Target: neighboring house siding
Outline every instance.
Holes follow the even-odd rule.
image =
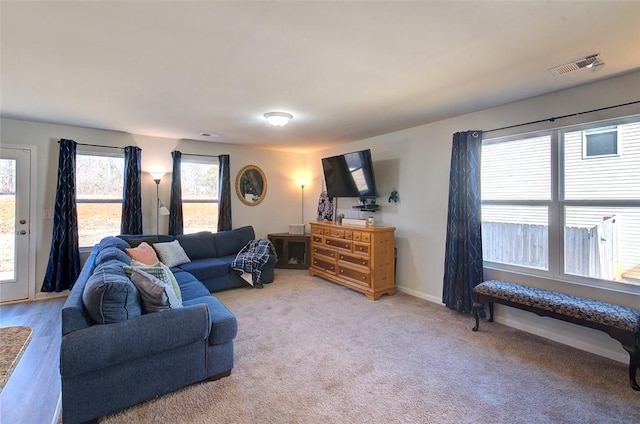
[[[640,172],[634,176],[629,174],[628,169],[640,170],[640,123],[633,124],[622,125],[618,126],[618,154],[614,156],[592,157],[583,159],[583,152],[582,131],[565,133],[565,199],[640,199]],[[585,180],[590,182],[584,185]]]
[[[640,199],[640,123],[618,125],[617,155],[586,157],[583,153],[583,131],[571,131],[564,134],[561,158],[564,162],[564,198],[568,201],[599,201]],[[566,252],[567,272],[590,275],[576,270],[585,268],[579,262],[580,251],[589,244],[600,252],[607,251],[614,264],[601,278],[622,279],[640,285],[640,207],[587,206],[583,205],[565,206],[564,216],[569,246],[577,251]],[[513,201],[550,200],[550,155],[551,136],[541,136],[528,139],[483,145],[482,170],[482,192],[483,200]],[[540,257],[537,242],[527,248],[527,252],[519,252],[513,236],[530,237],[546,242],[541,231],[548,230],[548,211],[546,206],[487,204],[482,207],[482,219],[487,235],[496,240],[509,240],[509,245],[500,255],[507,259],[504,263],[513,263],[508,258],[514,256],[532,258],[532,262],[524,261],[536,268],[545,268],[546,262]],[[492,252],[500,251],[491,247]],[[603,224],[608,230],[603,232]]]

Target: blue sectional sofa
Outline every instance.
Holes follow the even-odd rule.
[[[178,236],[154,236],[161,242],[178,240],[191,261],[171,269],[182,299],[182,307],[145,314],[145,304],[125,270],[132,263],[125,249],[132,247],[126,240],[133,236],[107,237],[93,248],[62,309],[62,338],[60,356],[60,371],[62,383],[62,415],[64,423],[86,422],[199,381],[227,376],[233,367],[233,341],[237,333],[237,318],[211,292],[247,284],[229,267],[235,255],[254,235],[252,226],[224,232]],[[275,258],[270,259],[263,271],[264,282],[272,281]]]
[[[240,277],[238,272],[231,270],[231,264],[237,254],[248,242],[255,239],[255,233],[252,226],[245,226],[233,230],[214,233],[206,231],[196,233],[173,236],[169,235],[123,235],[117,236],[131,242],[135,240],[146,240],[151,244],[155,242],[170,242],[177,239],[191,261],[177,266],[172,270],[179,270],[188,272],[195,276],[211,293],[231,288],[246,286],[246,282]],[[272,254],[262,270],[261,283],[271,283],[274,278],[274,269],[278,259]]]

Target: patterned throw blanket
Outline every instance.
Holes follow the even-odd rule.
[[[246,280],[254,286],[262,287],[262,282],[261,277],[262,269],[269,259],[269,255],[276,255],[275,250],[268,239],[260,239],[256,240],[253,240],[246,244],[237,255],[232,264],[232,268],[238,271],[250,273],[252,281]]]

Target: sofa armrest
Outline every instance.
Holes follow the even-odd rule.
[[[146,357],[207,339],[211,328],[208,308],[203,303],[182,308],[148,314],[118,323],[102,325],[98,324],[67,334],[62,338],[60,360],[60,372],[63,377],[70,377]]]

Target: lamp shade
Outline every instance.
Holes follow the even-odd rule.
[[[153,179],[157,181],[161,180],[165,174],[165,172],[159,171],[155,172],[149,172]]]
[[[278,127],[284,126],[288,124],[293,117],[291,114],[284,112],[270,112],[263,115],[271,125]]]

